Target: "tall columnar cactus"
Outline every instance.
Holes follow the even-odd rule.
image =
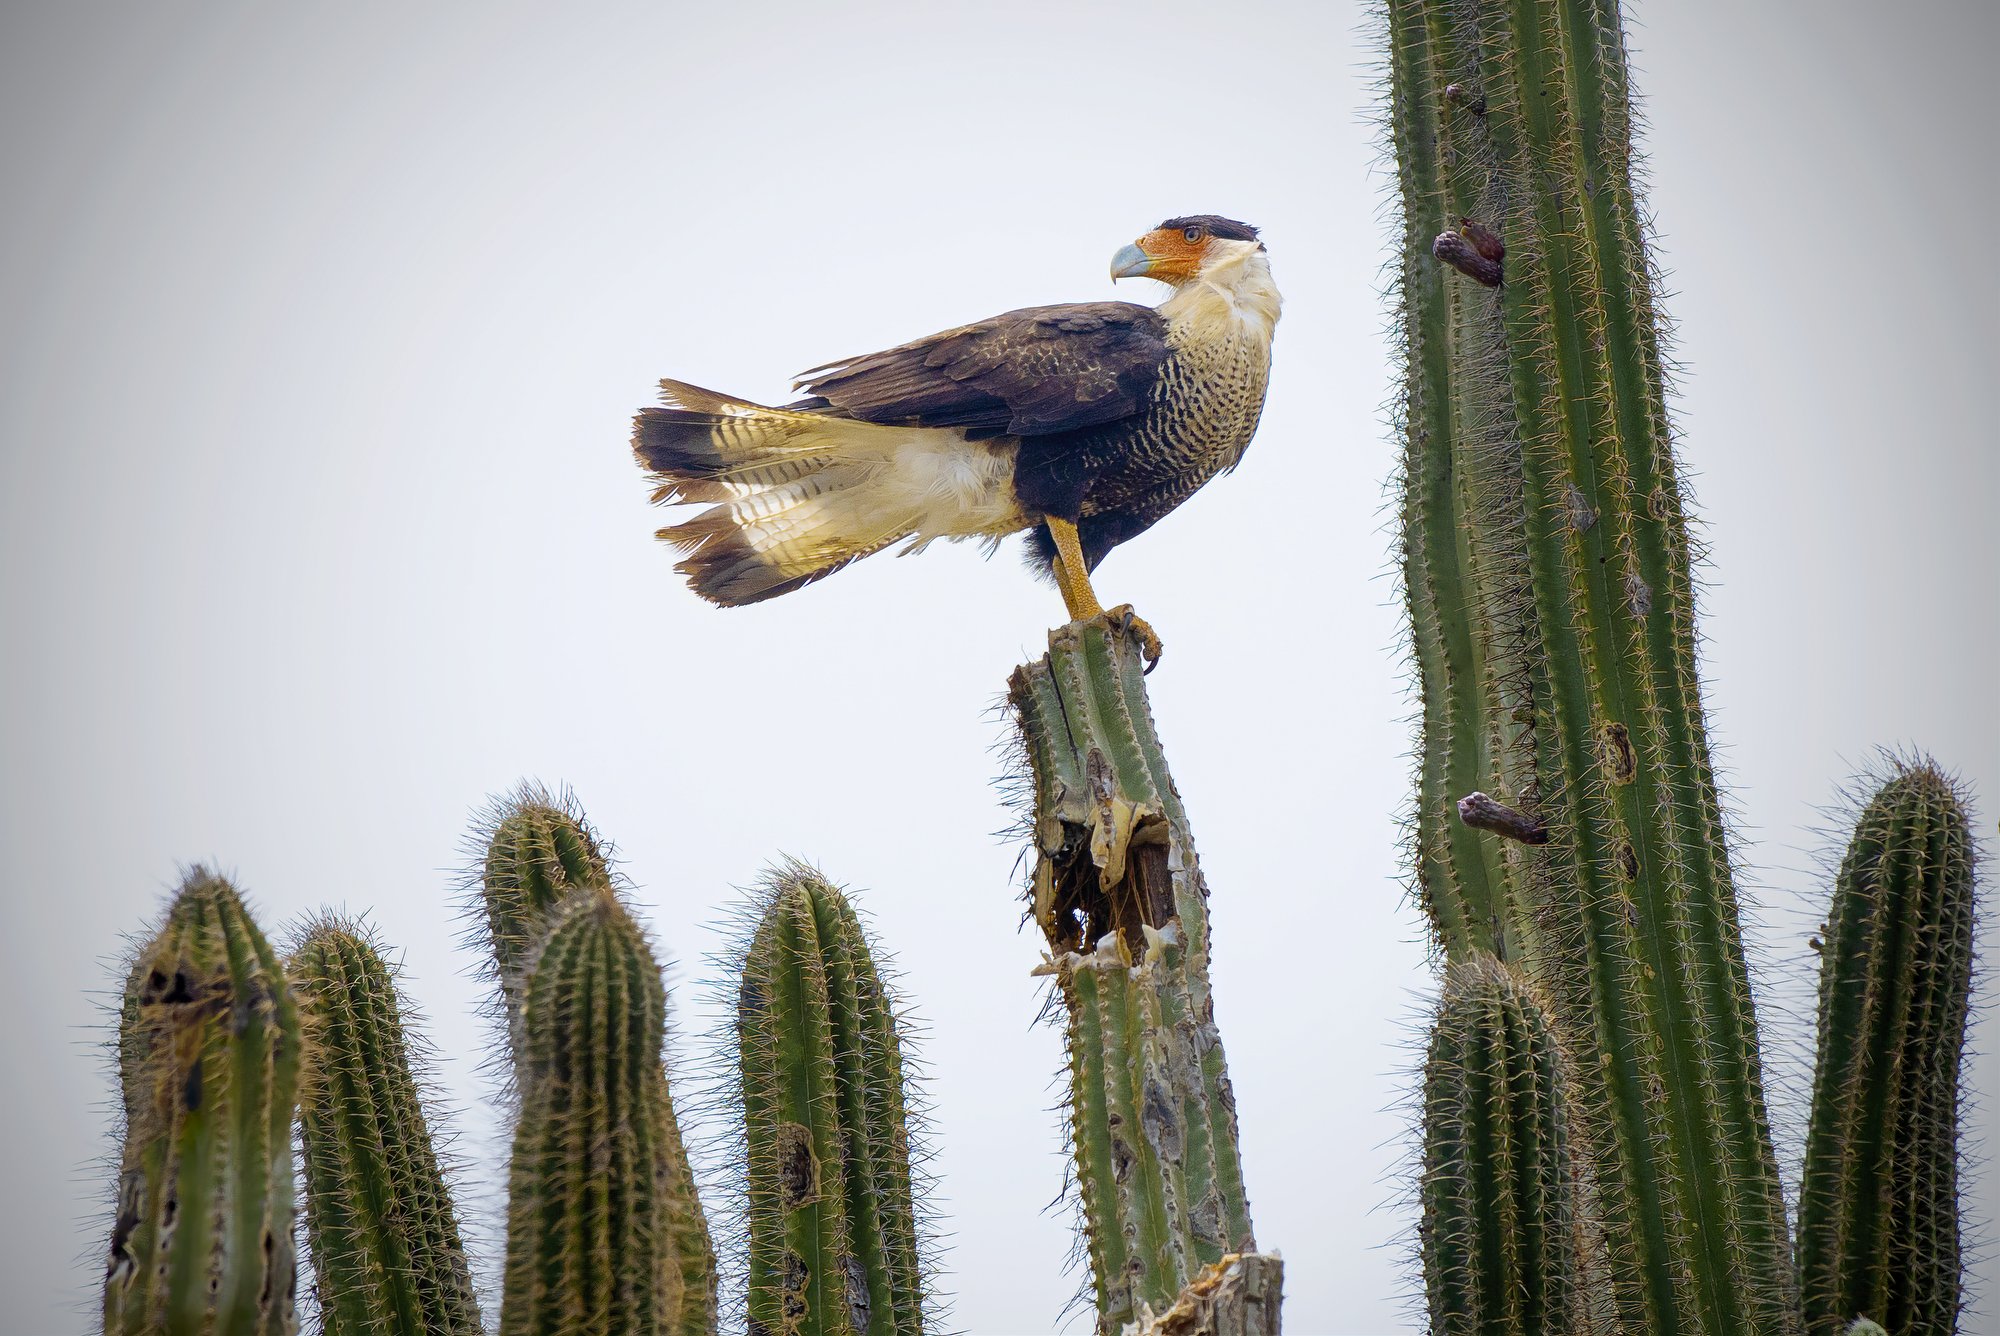
[[[1630,120],[1621,25],[1613,0],[1390,0],[1391,108],[1405,223],[1402,298],[1408,353],[1404,562],[1425,707],[1418,818],[1419,885],[1447,953],[1487,948],[1528,970],[1578,1051],[1578,1115],[1589,1123],[1618,1315],[1630,1330],[1751,1336],[1793,1324],[1783,1203],[1766,1120],[1755,1028],[1730,873],[1697,689],[1689,547],[1664,406],[1652,285],[1630,173]]]
[[[747,1319],[752,1336],[911,1336],[924,1330],[926,1297],[920,1225],[912,1184],[902,1041],[893,1003],[873,962],[867,936],[846,897],[810,866],[793,863],[772,874],[759,897],[763,907],[741,962],[735,1023],[746,1139]]]
[[[1836,879],[1822,950],[1817,1067],[1798,1209],[1797,1253],[1808,1336],[1836,1336],[1850,1319],[1863,1315],[1900,1336],[1946,1336],[1955,1331],[1963,1299],[1957,1170],[1962,1056],[1972,976],[1975,854],[1967,808],[1949,780],[1927,761],[1898,768],[1863,807]]]
[[[1572,1081],[1567,1057],[1533,991],[1490,955],[1477,954],[1450,964],[1429,1042],[1424,1074],[1420,1242],[1431,1336],[1580,1336],[1599,1330],[1588,1278],[1593,1239],[1582,1199],[1568,1106]]]
[[[413,1049],[393,977],[368,933],[352,923],[326,916],[303,927],[287,966],[300,1007],[305,1054],[300,1095],[300,1144],[303,1153],[307,1235],[325,1336],[476,1336],[482,1329],[457,1220],[420,1096]]]
[[[126,1336],[278,1336],[296,1331],[292,1128],[300,1049],[299,1015],[278,960],[226,880],[196,867],[181,886],[158,933],[136,956],[121,1014],[119,1052],[127,1126],[103,1291],[103,1331]]]
[[[1234,1103],[1209,992],[1207,897],[1186,818],[1152,725],[1138,644],[1128,629],[1100,617],[1052,631],[1048,656],[1015,671],[1009,690],[1032,783],[1033,914],[1047,941],[1048,963],[1067,1006],[1071,1088],[1071,1133],[1101,1332],[1113,1336],[1128,1322],[1168,1309],[1207,1268],[1255,1248],[1238,1151]],[[1270,1281],[1244,1325],[1274,1331],[1278,1322],[1276,1260],[1255,1263]]]
[[[643,933],[606,885],[573,890],[548,915],[539,944],[520,967],[519,1110],[510,1170],[502,1336],[708,1336],[714,1324],[713,1258],[699,1204],[693,1195],[661,1059],[667,1005],[660,970]]]

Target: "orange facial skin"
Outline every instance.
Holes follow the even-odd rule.
[[[1205,229],[1193,228],[1197,238],[1191,241],[1182,229],[1158,228],[1138,239],[1136,245],[1151,261],[1146,277],[1177,285],[1192,279],[1200,269],[1212,240]]]

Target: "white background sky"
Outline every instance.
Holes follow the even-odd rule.
[[[1162,2],[1112,5],[10,5],[0,20],[0,323],[0,739],[7,968],[0,970],[0,1333],[87,1330],[108,1211],[99,1166],[109,1081],[97,1049],[108,960],[189,859],[219,859],[275,927],[322,903],[364,910],[403,956],[460,1107],[487,1275],[504,1150],[476,1068],[483,1033],[449,901],[469,810],[524,775],[570,784],[620,849],[674,970],[683,1029],[705,1026],[695,987],[723,902],[782,850],[857,886],[927,1023],[957,1324],[975,1334],[1046,1332],[1072,1290],[1056,1118],[1059,1034],[1034,1027],[1036,939],[1022,930],[991,705],[1061,606],[1015,562],[956,549],[868,562],[799,595],[733,614],[703,606],[673,576],[626,445],[629,417],[664,373],[752,396],[781,396],[793,370],[1024,304],[1111,297],[1109,254],[1167,214],[1215,210],[1263,225],[1286,301],[1267,416],[1246,465],[1101,568],[1107,601],[1134,600],[1168,640],[1152,697],[1215,893],[1216,984],[1260,1240],[1288,1255],[1288,1329],[1301,1335],[1408,1330],[1403,1099],[1428,982],[1417,912],[1402,897],[1396,817],[1408,786],[1408,709],[1385,498],[1395,357],[1384,336],[1390,168],[1375,146],[1376,55],[1358,6]],[[1990,5],[1720,4],[1643,4],[1633,36],[1681,373],[1676,408],[1710,548],[1706,681],[1761,953],[1780,963],[1774,1021],[1798,1013],[1820,809],[1877,743],[1928,747],[2000,812],[1995,507]],[[1786,1126],[1803,1053],[1797,1028],[1774,1025],[1773,1092]],[[1990,1055],[1972,1073],[1989,1104],[2000,1082]]]

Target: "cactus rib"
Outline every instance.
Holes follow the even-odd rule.
[[[278,960],[228,882],[198,866],[185,877],[157,934],[136,956],[121,1009],[119,1054],[128,1120],[120,1168],[119,1197],[103,1288],[103,1329],[107,1336],[287,1336],[296,1330],[292,1128],[300,1048],[299,1015]]]
[[[1903,1336],[1950,1336],[1964,1302],[1957,1152],[1961,1112],[1960,1085],[1974,952],[1975,855],[1970,817],[1952,782],[1928,761],[1899,766],[1863,806],[1838,871],[1826,927],[1818,1009],[1819,1035],[1811,1118],[1799,1198],[1797,1251],[1805,1318],[1810,1336],[1831,1336],[1859,1314]]]
[[[323,917],[304,926],[287,963],[301,1011],[305,1056],[299,1109],[307,1227],[323,1330],[327,1336],[477,1336],[480,1320],[450,1192],[427,1124],[412,1049],[393,976],[366,930],[337,918]]]

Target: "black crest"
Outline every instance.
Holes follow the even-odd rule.
[[[1248,224],[1217,215],[1194,215],[1167,219],[1160,226],[1161,230],[1185,230],[1189,228],[1202,228],[1213,236],[1230,240],[1255,241],[1259,240],[1259,229]]]

